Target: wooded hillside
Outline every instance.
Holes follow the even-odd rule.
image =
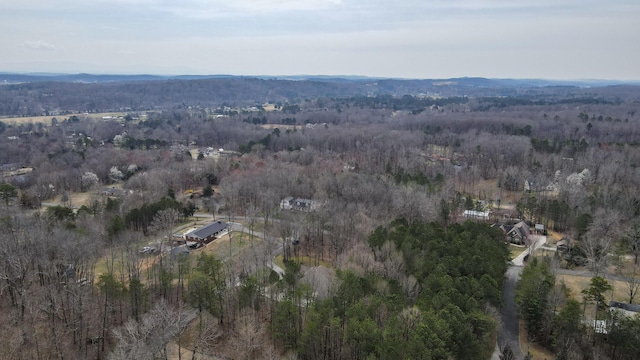
[[[169,80],[91,84],[33,83],[0,86],[0,105],[7,116],[50,113],[46,122],[24,123],[13,120],[0,122],[0,268],[1,348],[6,359],[163,358],[272,358],[342,359],[387,358],[488,359],[495,346],[503,303],[503,284],[509,260],[527,249],[533,236],[509,247],[507,232],[522,221],[534,236],[547,236],[546,250],[521,276],[544,281],[519,284],[517,302],[532,343],[565,356],[603,356],[626,359],[634,342],[611,343],[581,324],[606,319],[608,301],[636,303],[640,208],[640,165],[639,87],[628,86],[594,88],[503,85],[472,79],[447,88],[424,81],[376,80],[376,90],[364,92],[369,80],[337,81],[295,81],[248,79]],[[218,221],[229,224],[218,238],[203,246],[185,240],[188,232]],[[555,272],[575,269],[586,275],[582,288],[566,291]],[[634,321],[610,320],[609,331],[627,334]],[[590,278],[606,277],[618,290],[597,294],[606,284]],[[538,294],[536,307],[525,302]],[[576,313],[575,301],[585,310]]]

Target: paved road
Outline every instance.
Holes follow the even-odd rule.
[[[503,293],[503,300],[504,306],[501,313],[501,322],[498,334],[498,344],[501,350],[506,344],[512,349],[516,359],[523,359],[524,355],[521,350],[519,340],[519,318],[515,301],[515,292],[516,286],[523,268],[522,266],[512,265],[507,269]]]
[[[523,359],[524,355],[521,349],[519,341],[519,319],[515,299],[515,289],[524,265],[524,257],[529,253],[529,249],[527,249],[513,260],[505,275],[505,281],[503,295],[504,306],[501,312],[501,322],[498,334],[498,343],[491,359],[498,360],[500,351],[505,345],[509,345],[513,351],[516,359]],[[567,275],[588,277],[592,277],[595,275],[587,270],[556,269],[554,272],[559,275]],[[546,237],[536,237],[532,245],[534,250],[543,246],[546,242]],[[602,275],[609,280],[617,280],[624,281],[624,278],[611,274]]]
[[[533,236],[532,245],[513,260],[505,275],[505,280],[503,292],[503,302],[504,306],[501,312],[501,321],[498,333],[497,347],[491,359],[499,359],[500,350],[507,345],[512,349],[515,359],[523,359],[524,355],[521,349],[519,341],[519,318],[515,300],[515,295],[516,285],[518,281],[524,265],[524,257],[529,254],[531,249],[534,251],[542,246],[546,243],[546,237],[542,236]]]

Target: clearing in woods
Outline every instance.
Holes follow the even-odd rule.
[[[73,114],[50,116],[29,116],[21,117],[17,116],[9,117],[0,117],[0,121],[8,125],[12,125],[14,124],[18,125],[29,124],[36,124],[41,123],[47,125],[51,125],[52,119],[56,119],[59,123],[60,122],[73,116],[76,116],[81,119],[87,119],[98,120],[104,117],[108,117],[115,118],[126,115],[126,113],[121,113],[93,113],[88,115],[86,114]]]

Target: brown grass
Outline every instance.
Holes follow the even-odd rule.
[[[547,232],[548,234],[548,242],[550,242],[549,240],[553,240],[554,241],[553,244],[562,239],[564,236],[563,234],[552,230],[548,230]]]
[[[32,123],[33,124],[41,123],[46,125],[50,125],[53,118],[56,118],[59,122],[67,119],[72,116],[76,116],[82,119],[101,119],[102,117],[109,116],[116,117],[125,115],[125,113],[97,113],[95,114],[91,114],[87,116],[83,114],[70,114],[66,115],[46,116],[17,117],[0,117],[0,121],[10,125],[14,124],[19,125]]]
[[[193,256],[192,261],[194,261],[200,253],[211,254],[215,254],[218,259],[225,260],[229,258],[230,248],[229,243],[231,239],[231,256],[237,256],[242,250],[258,244],[263,240],[256,236],[252,239],[250,235],[246,233],[234,232],[231,235],[227,234],[215,240],[202,248],[192,251]]]
[[[69,201],[65,205],[62,200],[62,195],[58,195],[51,199],[43,201],[47,203],[52,203],[60,206],[63,205],[65,206],[70,204],[73,208],[80,207],[83,205],[89,205],[90,201],[92,197],[96,196],[95,193],[89,192],[82,193],[72,193],[68,195]]]
[[[461,191],[465,190],[467,194],[476,199],[493,201],[494,211],[514,209],[515,205],[522,195],[522,191],[516,191],[514,192],[499,188],[496,179],[490,179],[486,180],[482,179],[475,182],[472,189],[471,184],[466,184],[466,186],[463,190],[463,184],[460,182],[457,190]],[[496,201],[500,197],[500,209],[498,209],[498,205]]]
[[[60,120],[64,119],[74,115],[66,115],[64,116],[46,116],[24,117],[4,117],[0,118],[0,121],[10,125],[14,124],[18,125],[29,124],[29,123],[34,124],[41,123],[46,125],[50,125],[53,118]],[[83,116],[85,115],[74,114],[77,116]]]
[[[590,284],[591,278],[589,277],[566,275],[556,275],[556,284],[564,283],[570,291],[571,296],[580,302],[583,302],[583,297],[582,290],[588,289]],[[626,282],[613,280],[607,280],[614,287],[613,292],[609,292],[605,293],[607,301],[611,300],[616,301],[624,302],[628,301],[628,288]]]

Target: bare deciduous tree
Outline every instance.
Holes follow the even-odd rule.
[[[163,252],[165,250],[163,248],[165,241],[169,242],[169,246],[172,247],[172,241],[173,231],[175,226],[179,219],[180,213],[176,209],[170,208],[168,209],[160,210],[154,217],[153,221],[151,226],[154,231],[161,236],[160,241],[160,247],[159,251]],[[161,259],[161,265],[162,263],[162,257]]]
[[[604,271],[608,263],[608,254],[619,235],[619,226],[621,219],[620,213],[613,211],[607,211],[600,209],[594,213],[592,222],[582,240],[584,245],[585,252],[588,258],[588,268],[597,276]]]
[[[629,303],[632,304],[635,297],[640,289],[640,277],[638,277],[638,265],[634,264],[633,270],[628,273],[623,275],[625,282],[627,290],[627,294],[629,295]]]
[[[197,315],[196,311],[183,305],[176,307],[171,306],[166,301],[162,301],[154,305],[152,310],[142,316],[141,321],[129,320],[121,327],[114,330],[113,333],[117,343],[114,349],[109,356],[110,359],[118,360],[129,359],[135,360],[146,359],[154,359],[162,353],[166,358],[166,345],[177,336],[195,319]]]

